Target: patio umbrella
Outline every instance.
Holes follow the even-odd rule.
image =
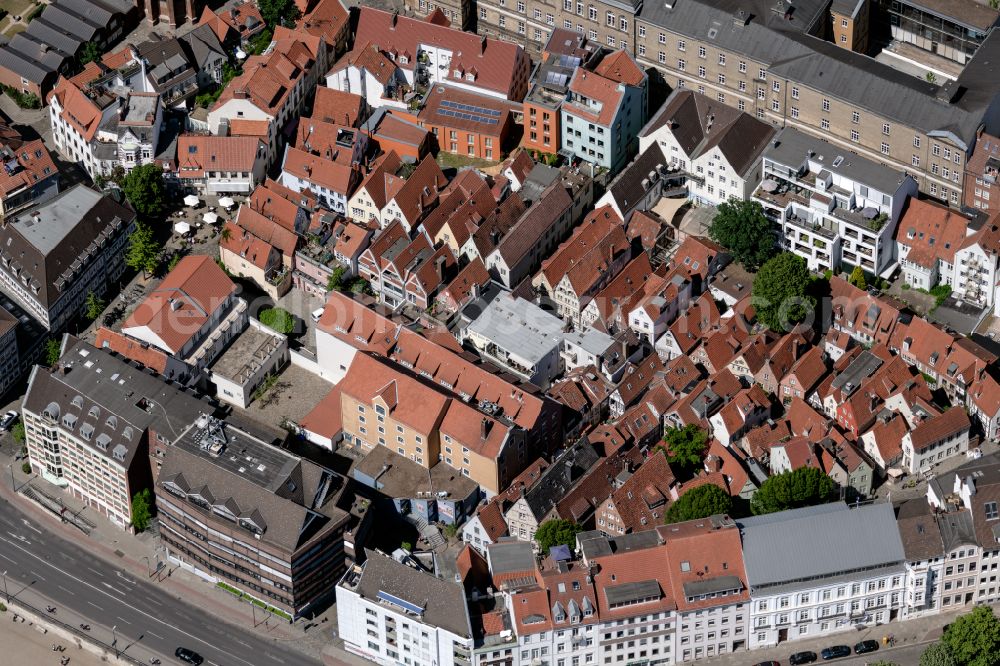
[[[878,216],[879,210],[873,207],[865,207],[862,211],[862,215],[867,219],[873,219]]]
[[[214,224],[219,221],[219,216],[213,212],[208,212],[203,215],[202,219],[206,223],[210,224]]]
[[[766,192],[770,193],[775,191],[778,187],[778,183],[771,179],[765,179],[761,184],[761,188]]]
[[[190,224],[186,222],[182,221],[178,222],[174,225],[174,231],[179,234],[187,234],[190,230]]]
[[[185,196],[184,201],[183,199],[185,205],[191,207],[197,206],[200,202],[199,198],[193,194]]]
[[[231,208],[235,205],[235,201],[229,197],[224,197],[219,199],[219,205],[227,209]]]

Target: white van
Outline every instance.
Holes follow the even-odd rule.
[[[318,322],[322,316],[324,310],[322,307],[315,310],[311,313],[311,317],[314,322]]]

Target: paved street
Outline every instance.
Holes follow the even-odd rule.
[[[76,545],[44,531],[45,525],[37,525],[20,511],[19,507],[4,500],[0,504],[0,570],[6,571],[7,591],[14,597],[42,595],[63,614],[88,618],[96,637],[110,644],[111,626],[117,626],[118,646],[137,644],[134,649],[146,654],[151,650],[171,658],[177,646],[189,647],[203,655],[208,663],[218,666],[264,666],[268,664],[307,665],[319,663],[285,647],[247,633],[237,633],[231,627],[199,609],[188,605],[150,584],[121,571]],[[26,598],[27,603],[38,604],[38,597]]]

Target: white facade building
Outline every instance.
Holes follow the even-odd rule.
[[[787,128],[778,134],[764,152],[761,186],[754,195],[770,218],[781,227],[782,247],[806,259],[810,269],[815,271],[838,270],[842,264],[861,267],[870,275],[888,275],[896,266],[895,230],[907,198],[917,194],[917,182],[904,172],[896,171],[793,129]]]

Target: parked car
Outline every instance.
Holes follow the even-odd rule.
[[[204,660],[202,656],[196,652],[187,648],[179,647],[175,651],[175,657],[178,659],[194,666],[200,666]]]
[[[771,660],[773,661],[768,661],[760,662],[754,665],[757,666],[781,666],[780,662]]]
[[[826,648],[821,651],[821,658],[824,660],[830,660],[850,656],[852,652],[850,647],[846,645],[839,645],[837,646],[833,646]]]
[[[798,666],[811,663],[817,661],[817,656],[815,652],[809,651],[803,651],[791,655],[789,659],[789,664],[792,666]]]
[[[19,418],[19,414],[15,411],[12,410],[5,413],[0,419],[0,429],[7,431],[15,425]]]
[[[313,321],[318,323],[322,316],[325,308],[318,308],[311,313],[311,317]]]
[[[875,640],[865,640],[856,644],[854,649],[856,654],[863,654],[873,652],[879,650],[879,643]]]

